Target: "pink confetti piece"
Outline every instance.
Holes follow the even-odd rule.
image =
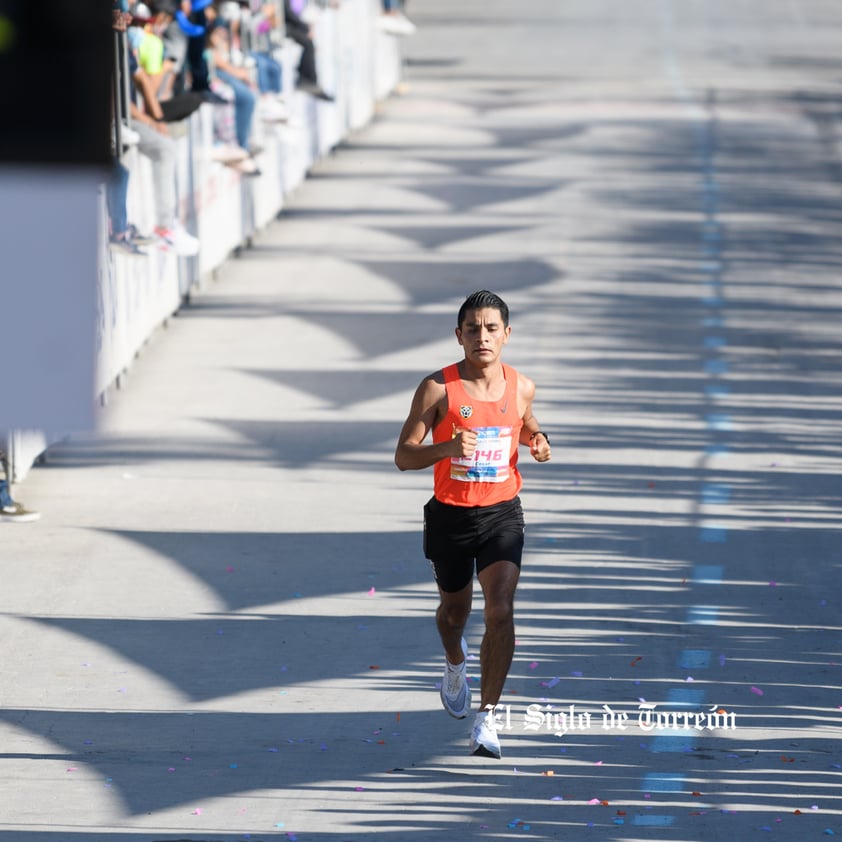
[[[78,771],[78,767],[70,767],[65,770],[68,772],[74,772]]]
[[[776,587],[778,583],[775,581],[770,581],[769,584],[772,587]]]
[[[372,596],[375,595],[376,592],[375,587],[372,586],[369,590],[368,592],[368,596]]]
[[[529,664],[529,669],[531,670],[535,670],[539,665],[537,661],[534,661]]]
[[[761,689],[754,686],[753,685],[750,689],[752,693],[753,693],[759,696],[763,696],[765,692]]]
[[[360,792],[364,791],[364,787],[360,786],[356,786],[355,789],[355,791]]]
[[[202,814],[202,809],[200,808],[196,808],[192,813],[192,815],[197,815],[197,816]]]
[[[560,683],[560,678],[556,677],[547,681],[541,682],[541,686],[545,687],[550,688],[554,687]]]
[[[597,766],[601,766],[603,765],[603,761],[598,761],[594,764]]]
[[[589,799],[588,804],[593,805],[597,805],[601,804],[601,800],[597,798],[594,798],[590,800]]]

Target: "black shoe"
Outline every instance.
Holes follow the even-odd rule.
[[[299,80],[296,86],[298,90],[302,91],[322,100],[328,102],[335,102],[334,97],[325,92],[317,82],[304,80]]]
[[[200,92],[204,102],[214,104],[228,104],[229,101],[210,90]]]

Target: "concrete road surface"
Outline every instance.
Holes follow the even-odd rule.
[[[101,436],[78,436],[54,450],[17,493],[43,520],[0,529],[0,842],[221,842],[488,839],[678,840],[813,839],[842,835],[842,594],[842,396],[840,366],[842,303],[842,5],[826,0],[413,0],[408,10],[420,29],[405,45],[407,90],[385,104],[377,121],[319,166],[278,221],[150,344],[105,412]],[[468,720],[454,721],[439,706],[442,657],[432,619],[437,597],[420,546],[420,512],[433,484],[429,472],[400,474],[391,463],[397,433],[419,379],[460,356],[452,331],[460,300],[480,286],[500,292],[513,310],[507,360],[537,381],[537,416],[554,441],[550,465],[523,460],[528,546],[517,607],[517,648],[503,703],[503,760],[467,755]],[[475,654],[483,630],[479,599],[467,636]]]

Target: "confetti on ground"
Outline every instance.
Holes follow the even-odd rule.
[[[754,686],[751,687],[751,692],[757,695],[762,696],[764,695],[764,691],[761,689]]]
[[[369,590],[368,592],[368,596],[372,596],[375,595],[376,592],[375,587],[372,586]]]
[[[557,795],[555,796],[554,796],[549,800],[556,801],[560,801],[564,800],[563,797],[564,796]]]
[[[571,675],[575,677],[582,677],[584,672],[580,671],[573,671],[572,670]]]
[[[643,656],[637,656],[631,661],[631,665],[632,667],[636,666],[639,662],[643,660]]]
[[[536,669],[539,665],[537,661],[534,661],[529,664],[529,669],[532,670]]]
[[[192,815],[197,815],[197,816],[202,814],[202,809],[200,808],[196,808],[192,813]]]
[[[355,789],[355,791],[360,792],[364,791],[364,787],[360,786],[356,786]]]
[[[720,666],[725,666],[726,661],[726,657],[723,653],[719,657],[719,662]]]
[[[78,771],[78,767],[70,767],[65,771],[69,772],[73,772]]]
[[[599,766],[603,765],[603,761],[598,761],[594,764],[598,766]]]
[[[371,670],[378,670],[380,669],[379,665],[370,665],[369,668]]]
[[[541,682],[541,686],[545,687],[550,688],[554,687],[560,683],[560,678],[556,677],[549,680]]]
[[[554,774],[554,770],[547,770],[543,772],[542,771],[542,775],[547,776],[553,776]]]

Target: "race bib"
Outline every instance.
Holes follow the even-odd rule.
[[[502,482],[508,479],[510,471],[509,465],[512,437],[512,427],[491,427],[473,428],[478,435],[477,448],[472,457],[451,458],[450,477],[455,480],[469,482]]]

